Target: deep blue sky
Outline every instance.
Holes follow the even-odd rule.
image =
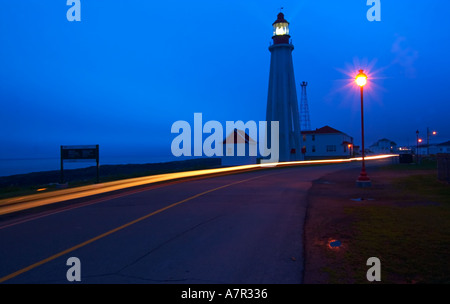
[[[449,94],[450,40],[449,1],[381,0],[381,22],[368,22],[366,1],[327,1],[299,0],[291,1],[231,0],[223,1],[81,0],[81,22],[68,22],[66,0],[51,1],[35,0],[24,1],[0,0],[0,103],[1,145],[0,158],[58,156],[60,145],[85,144],[100,144],[103,155],[170,155],[170,142],[176,136],[170,133],[171,124],[178,120],[192,121],[194,112],[202,112],[205,120],[256,120],[265,120],[270,58],[268,48],[272,34],[272,25],[281,6],[288,21],[294,46],[293,56],[296,82],[308,81],[308,97],[312,128],[328,125],[354,136],[356,145],[360,143],[360,111],[358,89],[353,86],[351,76],[360,68],[367,70],[371,79],[365,92],[366,139],[368,144],[385,137],[403,145],[414,144],[417,128],[424,137],[427,127],[439,132],[434,142],[450,140],[450,105]]]

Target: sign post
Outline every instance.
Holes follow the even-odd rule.
[[[63,184],[64,182],[64,160],[72,161],[76,162],[77,161],[82,161],[95,160],[97,164],[97,183],[99,183],[99,145],[86,145],[82,146],[61,146],[61,172],[60,183]]]

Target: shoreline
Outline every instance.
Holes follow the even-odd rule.
[[[52,171],[59,171],[61,167],[61,157],[48,156],[46,157],[29,157],[7,158],[0,158],[0,178],[16,175],[22,175],[32,173]],[[155,163],[163,163],[193,159],[194,157],[154,156],[131,155],[125,156],[103,156],[102,154],[100,161],[100,165],[124,165],[133,164],[137,165]],[[95,159],[93,160],[64,160],[64,169],[72,170],[73,169],[81,169],[96,165]]]
[[[130,177],[135,177],[180,171],[205,169],[219,167],[221,166],[221,159],[217,158],[201,158],[197,159],[193,159],[153,163],[135,164],[126,164],[100,165],[99,170],[99,177],[100,181],[108,181]],[[10,188],[35,187],[49,185],[54,185],[59,184],[61,175],[61,170],[52,170],[48,171],[42,171],[4,176],[0,176],[0,189]],[[64,176],[65,182],[71,183],[78,183],[82,182],[95,181],[97,176],[97,166],[89,166],[89,167],[74,169],[64,169]]]

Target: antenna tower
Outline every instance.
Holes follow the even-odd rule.
[[[304,81],[301,84],[301,94],[300,113],[301,131],[306,131],[311,130],[310,119],[308,103],[307,98],[306,88],[308,83]]]

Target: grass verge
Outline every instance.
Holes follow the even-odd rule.
[[[366,272],[369,268],[358,267],[364,265],[369,257],[378,257],[381,262],[382,283],[450,283],[450,262],[448,258],[450,250],[450,189],[449,185],[437,181],[435,170],[426,168],[429,164],[414,168],[408,167],[408,176],[392,178],[389,182],[390,186],[379,193],[377,201],[383,201],[383,204],[372,203],[367,205],[351,206],[344,207],[344,212],[355,220],[349,225],[352,236],[343,257],[344,267],[332,270],[328,269],[331,281],[340,282],[369,283],[366,279]],[[391,174],[406,167],[396,165],[382,169],[384,173]]]

